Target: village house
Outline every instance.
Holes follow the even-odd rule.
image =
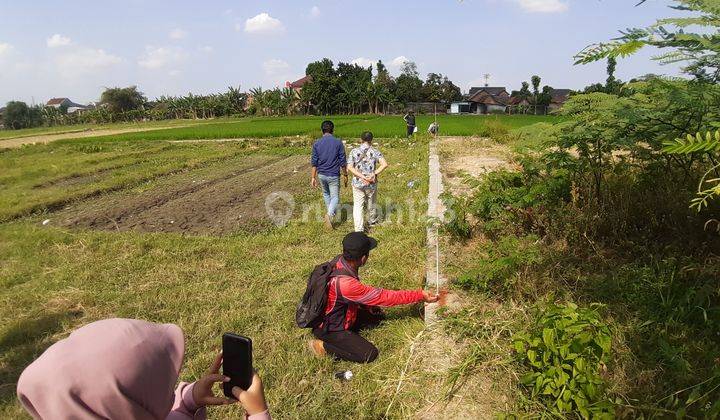
[[[553,89],[551,92],[551,102],[548,107],[550,111],[554,111],[560,109],[562,106],[568,99],[572,90],[570,89]]]
[[[293,82],[287,81],[285,85],[285,87],[294,90],[297,95],[299,95],[304,85],[308,82],[312,80],[312,76],[305,76]]]
[[[68,98],[51,98],[46,104],[46,106],[55,108],[59,109],[62,107],[66,108],[67,113],[71,114],[75,112],[84,110],[88,108],[88,106],[83,105],[75,103]]]
[[[482,87],[472,87],[463,101],[455,102],[451,103],[450,112],[452,114],[466,113],[475,114],[504,113],[510,103],[511,98],[505,87],[491,87],[486,86]]]
[[[551,103],[546,107],[537,105],[537,110],[528,97],[511,97],[504,87],[489,87],[472,87],[470,91],[463,101],[452,102],[449,113],[454,114],[466,113],[473,114],[510,113],[524,112],[537,113],[543,114],[560,109],[569,97],[572,89],[552,89],[551,94]]]

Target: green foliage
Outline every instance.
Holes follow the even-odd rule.
[[[102,105],[107,107],[112,113],[121,113],[141,109],[147,101],[147,99],[142,92],[138,91],[137,86],[129,86],[131,87],[121,88],[116,87],[112,88],[108,88],[101,94],[100,101]]]
[[[441,198],[443,201],[446,209],[445,216],[445,222],[443,226],[444,231],[449,234],[453,239],[463,241],[471,237],[472,232],[472,228],[467,219],[466,203],[464,199],[460,197],[455,197],[448,193],[444,193]]]
[[[503,296],[508,294],[520,280],[519,276],[523,269],[540,261],[540,251],[537,237],[533,235],[525,237],[506,236],[495,242],[489,243],[482,248],[486,256],[476,260],[474,268],[462,274],[455,280],[456,284],[465,289],[478,292]]]
[[[584,64],[607,58],[625,57],[633,54],[646,46],[672,50],[653,58],[663,64],[682,62],[687,63],[684,70],[698,78],[715,82],[720,81],[720,9],[717,0],[675,0],[675,9],[694,13],[690,16],[685,17],[661,19],[647,28],[634,28],[621,32],[622,36],[614,41],[590,45],[575,56],[576,64]],[[700,27],[697,33],[687,32],[690,27]]]
[[[41,126],[43,122],[41,110],[39,106],[29,107],[26,103],[18,101],[12,101],[7,103],[3,118],[3,122],[5,126],[11,129],[21,129]]]
[[[550,303],[537,309],[535,322],[528,330],[516,333],[513,337],[513,345],[519,360],[530,370],[520,378],[522,384],[528,388],[533,398],[540,399],[551,413],[562,417],[574,412],[584,418],[597,417],[612,417],[613,406],[606,394],[606,383],[602,376],[611,355],[611,333],[609,327],[602,321],[598,310],[601,305],[593,304],[588,307],[580,307],[574,303],[560,304]]]
[[[665,143],[664,151],[671,154],[689,154],[703,152],[707,153],[716,152],[720,152],[720,130],[716,130],[714,134],[708,130],[704,135],[698,131],[695,136],[688,134],[686,139],[678,138],[673,141]],[[709,202],[716,197],[720,197],[720,175],[718,171],[720,164],[716,164],[706,171],[698,184],[697,196],[691,202],[691,208],[695,208],[699,211],[708,206]],[[711,178],[712,173],[715,177]]]
[[[487,174],[483,179],[467,181],[473,186],[473,193],[467,201],[467,211],[478,221],[482,223],[482,229],[488,232],[505,229],[515,224],[519,224],[527,231],[542,231],[542,221],[538,219],[540,209],[555,206],[553,205],[570,199],[570,183],[564,170],[554,170],[548,171],[542,168],[542,163],[529,157],[520,160],[522,171],[499,170]]]
[[[714,134],[710,131],[708,131],[704,134],[699,132],[694,135],[688,134],[686,138],[677,138],[672,141],[665,142],[663,150],[667,153],[676,154],[687,154],[701,152],[720,152],[720,130],[716,130]]]

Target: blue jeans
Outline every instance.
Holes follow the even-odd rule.
[[[339,202],[340,176],[327,176],[322,174],[318,174],[318,178],[323,192],[323,198],[327,208],[327,214],[332,217],[334,216],[337,210]]]

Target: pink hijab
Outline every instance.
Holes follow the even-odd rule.
[[[184,352],[184,337],[181,329],[173,324],[157,324],[144,321],[127,319],[108,319],[86,325],[73,332],[69,337],[54,344],[24,370],[19,379],[17,389],[19,399],[26,410],[36,419],[165,419],[173,405],[174,389],[182,363]]]

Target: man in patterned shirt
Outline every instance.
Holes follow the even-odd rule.
[[[353,149],[350,153],[347,164],[347,170],[354,175],[352,182],[353,196],[353,210],[354,228],[356,232],[361,232],[365,230],[364,212],[366,207],[369,214],[369,225],[377,223],[376,197],[377,193],[377,177],[388,165],[381,152],[372,146],[373,134],[368,131],[361,134],[362,141],[361,145]]]

